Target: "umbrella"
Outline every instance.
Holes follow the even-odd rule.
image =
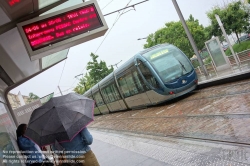
[[[27,129],[24,135],[32,140],[40,146],[44,146],[52,144],[56,142],[56,141],[60,143],[65,141],[69,141],[73,139],[77,134],[91,122],[93,121],[94,101],[88,98],[78,94],[74,93],[70,93],[64,96],[56,97],[52,98],[46,103],[42,106],[34,110],[30,118]]]

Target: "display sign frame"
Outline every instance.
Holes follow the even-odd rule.
[[[24,43],[26,49],[30,57],[31,61],[33,61],[54,53],[71,47],[82,43],[96,38],[104,35],[108,29],[108,27],[103,15],[96,0],[91,0],[68,8],[39,17],[19,23],[18,22],[17,27],[20,33],[22,39]],[[24,30],[24,27],[26,27],[30,25],[39,25],[41,30],[42,28],[40,24],[41,23],[50,19],[59,18],[65,13],[69,13],[80,10],[82,8],[88,7],[89,6],[93,6],[95,10],[94,13],[98,19],[100,23],[100,26],[94,27],[85,32],[80,32],[80,34],[68,36],[63,38],[64,39],[57,41],[53,41],[50,45],[49,41],[45,44],[41,48],[35,49],[34,48],[28,38],[27,31]],[[87,25],[85,24],[80,24],[83,25]],[[61,31],[56,31],[59,32]]]

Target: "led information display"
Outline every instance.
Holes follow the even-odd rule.
[[[62,48],[61,50],[92,39],[100,36],[104,34],[108,29],[105,21],[102,15],[98,13],[99,8],[96,3],[89,1],[83,5],[77,6],[72,9],[65,12],[60,12],[59,14],[55,14],[49,17],[28,23],[20,23],[18,26],[21,35],[26,45],[26,47],[30,55],[32,60],[40,58],[45,55],[44,52],[51,53],[56,51],[60,51],[58,47]],[[42,54],[38,56],[32,58],[36,54]],[[52,51],[47,51],[52,49]]]
[[[31,46],[32,50],[36,50],[43,47],[57,42],[62,40],[66,38],[72,37],[100,27],[102,26],[102,24],[97,14],[94,5],[89,5],[91,6],[85,6],[81,8],[71,11],[64,13],[60,15],[30,24],[22,27],[28,40]]]

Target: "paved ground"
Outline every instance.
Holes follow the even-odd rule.
[[[102,166],[139,165],[165,165],[188,166],[245,166],[250,165],[250,79],[241,81],[208,88],[193,92],[187,95],[164,104],[141,110],[133,110],[104,115],[95,117],[95,121],[88,126],[95,139],[95,141],[92,147]]]
[[[218,144],[210,142],[204,142],[188,140],[168,138],[153,136],[142,135],[120,132],[121,133],[106,131],[100,131],[91,129],[90,131],[94,138],[94,142],[91,147],[98,159],[101,166],[168,166],[172,165],[177,166],[246,166],[250,165],[250,148],[242,146],[235,146],[223,144]]]
[[[242,143],[250,144],[250,80],[246,80],[244,81],[208,88],[193,92],[193,93],[183,98],[170,102],[164,105],[149,108],[141,110],[135,110],[99,116],[96,117],[94,122],[89,127],[100,129],[105,129],[119,131],[125,131],[137,133],[143,133],[164,136],[177,136],[198,138]]]

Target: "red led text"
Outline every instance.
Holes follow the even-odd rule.
[[[54,43],[59,42],[68,38],[73,37],[92,30],[101,27],[102,25],[92,4],[91,6],[84,7],[55,16],[52,18],[45,19],[38,22],[33,23],[29,25],[25,25],[23,28],[29,42],[33,50],[36,50]]]
[[[9,0],[8,3],[10,6],[14,6],[16,4],[20,2],[20,0]]]

